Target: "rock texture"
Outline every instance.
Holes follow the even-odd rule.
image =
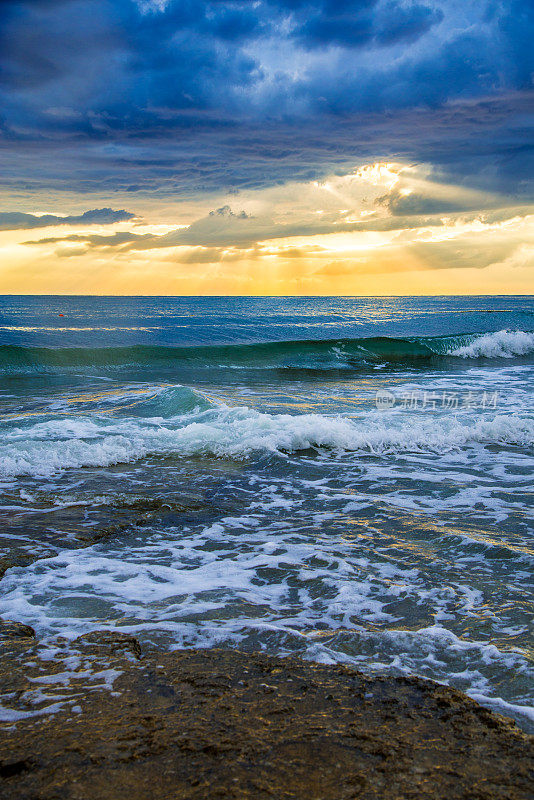
[[[133,638],[93,634],[76,642],[81,652],[105,655],[109,668],[122,671],[110,690],[96,691],[77,680],[78,707],[2,725],[0,749],[0,797],[9,800],[113,800],[264,798],[310,800],[381,799],[511,800],[533,798],[534,774],[533,738],[521,732],[512,722],[491,713],[457,691],[420,679],[370,678],[343,666],[323,666],[296,660],[219,650],[143,654]],[[10,658],[21,654],[19,642],[0,662],[0,678],[6,681]],[[13,689],[16,673],[10,673],[8,684]]]

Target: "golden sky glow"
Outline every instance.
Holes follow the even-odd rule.
[[[284,295],[517,294],[534,292],[534,208],[513,206],[509,199],[442,183],[433,178],[430,167],[391,163],[358,165],[349,174],[333,176],[321,182],[291,183],[267,189],[173,203],[148,200],[130,209],[129,197],[98,198],[98,207],[105,203],[135,212],[135,219],[107,224],[75,224],[7,230],[0,233],[0,292],[19,294],[139,294]],[[72,214],[72,202],[56,196],[24,209],[28,213]],[[95,208],[94,199],[75,197],[75,209]]]

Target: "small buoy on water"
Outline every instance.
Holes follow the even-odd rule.
[[[57,315],[60,317],[64,317],[64,314],[60,313]]]

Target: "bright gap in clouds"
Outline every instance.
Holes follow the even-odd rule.
[[[185,202],[161,209],[152,203],[128,219],[128,211],[117,223],[110,208],[108,224],[82,225],[83,216],[63,214],[71,223],[1,233],[0,292],[24,293],[30,285],[37,292],[146,294],[353,294],[522,292],[533,288],[528,268],[534,249],[534,208],[513,206],[506,197],[441,182],[430,166],[391,162],[363,164],[346,173],[308,182],[293,181],[260,190],[210,197],[211,208],[191,207]]]

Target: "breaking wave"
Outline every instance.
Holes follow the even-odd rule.
[[[105,466],[134,462],[147,456],[176,457],[210,456],[245,460],[253,455],[284,455],[308,450],[355,452],[370,455],[386,455],[402,453],[446,453],[477,445],[530,447],[534,442],[534,418],[500,414],[492,419],[473,418],[462,420],[450,415],[429,419],[383,414],[374,411],[362,413],[359,418],[313,414],[292,415],[262,413],[246,407],[231,407],[213,404],[206,410],[196,410],[167,419],[159,417],[111,419],[103,415],[46,420],[9,429],[4,434],[0,450],[0,475],[7,478],[22,475],[47,476],[69,468]]]
[[[470,343],[451,350],[451,355],[466,358],[512,358],[516,356],[524,356],[534,352],[534,332],[502,330],[494,333],[488,333],[477,337]]]
[[[175,371],[186,368],[308,369],[312,370],[357,369],[378,364],[401,364],[439,362],[444,359],[497,359],[527,356],[534,353],[534,332],[503,330],[492,333],[463,335],[448,337],[416,337],[402,338],[380,337],[327,340],[312,340],[272,341],[261,343],[179,347],[143,345],[98,348],[74,347],[55,348],[0,345],[0,373],[14,375],[82,371],[87,368],[114,371],[122,369]]]

